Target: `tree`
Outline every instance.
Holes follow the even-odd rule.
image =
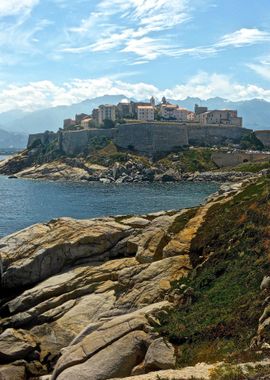
[[[103,128],[106,129],[110,129],[115,127],[115,124],[113,120],[109,119],[104,119],[103,124]]]

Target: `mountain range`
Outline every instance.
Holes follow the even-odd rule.
[[[84,113],[91,113],[92,109],[97,107],[101,104],[116,104],[124,98],[127,98],[123,95],[106,95],[104,96],[91,99],[67,106],[60,106],[43,109],[32,112],[28,112],[21,110],[16,110],[0,113],[0,148],[13,147],[24,147],[27,139],[26,136],[30,133],[35,133],[42,132],[46,130],[57,131],[62,125],[65,118],[73,118],[75,114]],[[235,102],[229,101],[225,99],[217,97],[206,100],[202,100],[199,98],[189,97],[183,100],[167,99],[172,103],[177,103],[181,106],[193,110],[195,104],[206,106],[210,109],[237,109],[239,116],[243,117],[245,127],[256,130],[263,129],[270,129],[270,102],[258,99]]]

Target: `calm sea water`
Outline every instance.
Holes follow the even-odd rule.
[[[212,183],[173,183],[161,184],[157,183],[151,184],[111,184],[89,183],[75,183],[10,179],[4,176],[0,176],[0,236],[4,236],[38,222],[44,222],[54,218],[65,216],[84,219],[94,217],[122,214],[140,214],[164,210],[177,209],[195,206],[204,201],[207,196],[217,190],[217,185]]]

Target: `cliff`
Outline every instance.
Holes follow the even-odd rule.
[[[90,220],[59,219],[36,225],[4,238],[0,241],[1,265],[1,296],[0,375],[6,379],[33,379],[51,373],[51,380],[88,379],[95,380],[121,378],[136,375],[138,379],[174,378],[183,379],[197,378],[210,379],[209,370],[219,370],[219,362],[225,359],[229,361],[236,357],[241,363],[256,362],[268,370],[269,362],[262,360],[269,347],[268,327],[269,323],[268,301],[269,289],[269,221],[270,210],[269,189],[270,177],[260,175],[224,188],[204,205],[197,208],[138,216],[123,216]],[[204,361],[208,363],[180,369]]]

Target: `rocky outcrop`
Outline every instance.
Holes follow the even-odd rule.
[[[18,377],[34,378],[50,373],[52,380],[87,379],[96,380],[128,377],[132,375],[146,375],[149,371],[175,368],[175,347],[159,336],[157,329],[161,316],[191,297],[188,287],[180,296],[173,287],[173,282],[188,275],[192,268],[189,252],[191,243],[205,220],[210,209],[218,203],[226,203],[236,194],[241,192],[241,184],[212,197],[208,203],[196,209],[156,213],[142,216],[125,216],[88,220],[78,220],[63,218],[36,225],[4,238],[0,242],[1,266],[1,291],[0,312],[2,333],[0,337],[0,373],[18,373]]]

